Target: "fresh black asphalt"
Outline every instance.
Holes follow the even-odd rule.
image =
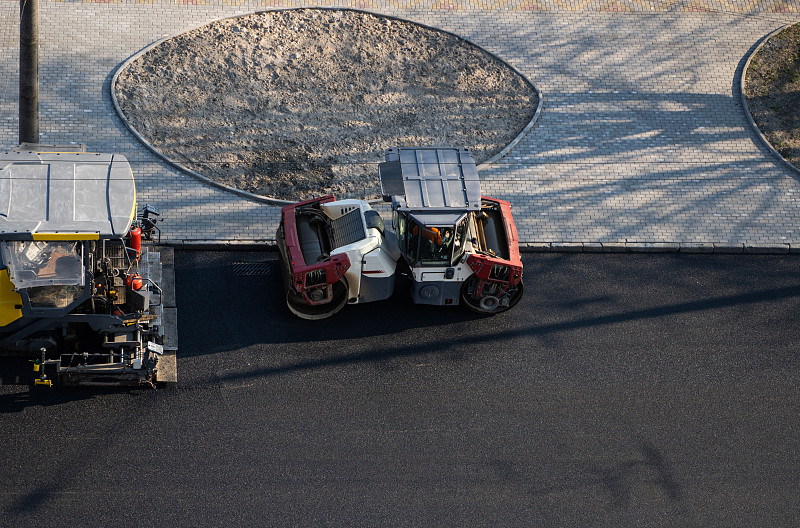
[[[205,253],[177,251],[176,268],[180,342],[178,387],[156,390],[114,391],[57,390],[31,394],[16,364],[3,363],[0,394],[0,526],[517,526],[524,527],[613,526],[797,526],[800,522],[798,424],[800,405],[797,319],[800,306],[800,259],[795,256],[648,254],[525,254],[525,296],[516,309],[488,319],[461,309],[414,306],[404,294],[384,303],[345,307],[335,318],[317,322],[298,321],[283,307],[275,253]],[[267,261],[266,275],[236,275],[233,262]]]

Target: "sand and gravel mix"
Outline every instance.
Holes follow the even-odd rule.
[[[379,196],[376,168],[386,148],[401,146],[467,146],[479,163],[501,151],[532,119],[538,102],[535,90],[508,65],[459,37],[412,23],[351,10],[300,9],[259,13],[215,22],[167,40],[131,62],[119,75],[114,94],[127,120],[150,144],[173,161],[222,184],[264,196],[297,200],[333,192],[338,197],[373,198]]]

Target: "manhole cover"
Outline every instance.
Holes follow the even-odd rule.
[[[269,275],[271,272],[271,267],[269,262],[234,262],[232,265],[234,275],[250,276]]]

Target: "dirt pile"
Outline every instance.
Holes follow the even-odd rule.
[[[114,90],[119,106],[131,125],[155,148],[174,161],[219,183],[265,196],[295,200],[331,192],[340,197],[378,197],[376,164],[383,160],[383,149],[398,146],[469,146],[479,164],[506,147],[532,119],[538,102],[534,89],[504,62],[455,36],[407,22],[349,10],[301,9],[260,13],[219,21],[167,40],[131,62],[119,76]]]

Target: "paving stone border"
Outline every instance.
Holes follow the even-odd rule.
[[[310,9],[333,11],[348,11],[373,15],[408,24],[414,24],[428,30],[440,32],[457,38],[499,61],[519,76],[537,95],[537,107],[532,118],[519,134],[499,152],[478,166],[479,171],[487,168],[507,155],[525,136],[537,122],[543,106],[542,92],[520,71],[501,57],[468,39],[450,31],[394,16],[345,7],[292,7],[287,8],[264,10],[224,17],[201,24],[187,30],[160,39],[142,49],[122,63],[115,71],[109,86],[110,98],[117,115],[130,133],[150,151],[163,161],[178,171],[213,186],[261,203],[280,206],[295,203],[295,200],[285,200],[256,194],[223,184],[185,167],[162,153],[140,134],[123,113],[118,102],[115,89],[119,77],[131,63],[161,44],[176,37],[217,22],[245,17],[253,14]],[[383,199],[374,199],[369,203],[381,203]]]
[[[760,255],[800,255],[800,246],[788,244],[765,245],[700,243],[628,242],[621,243],[575,242],[531,242],[519,244],[520,253],[670,253],[693,254],[737,254]],[[248,241],[210,241],[195,241],[173,244],[183,250],[228,251],[277,251],[277,245],[273,242],[256,244]]]
[[[764,245],[701,243],[658,242],[635,242],[613,243],[581,242],[547,242],[537,243],[521,243],[520,252],[533,253],[557,252],[566,253],[689,253],[744,254],[800,254],[800,246],[786,244]]]
[[[742,105],[745,110],[747,120],[754,132],[761,140],[766,148],[783,164],[788,168],[800,176],[800,169],[785,159],[771,144],[766,137],[761,131],[755,122],[750,111],[745,93],[746,77],[748,69],[752,60],[759,51],[771,38],[792,25],[787,24],[782,27],[777,29],[762,39],[749,55],[743,67],[739,87],[739,93]]]

